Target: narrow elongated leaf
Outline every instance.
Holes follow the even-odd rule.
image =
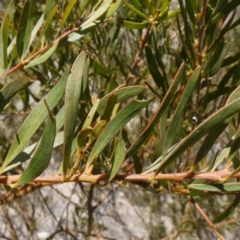
[[[144,11],[143,5],[142,5],[141,1],[137,0],[130,0],[131,4],[137,9],[142,12]]]
[[[51,14],[52,10],[56,5],[56,4],[55,0],[46,0],[45,10],[44,15],[45,13],[45,19],[48,18],[49,15]]]
[[[15,9],[15,4],[14,0],[10,0],[8,4],[8,6],[6,10],[4,11],[5,13],[4,17],[1,23],[0,38],[0,77],[3,77],[4,79],[4,73],[3,75],[4,69],[6,69],[9,63],[8,62],[8,55],[7,51],[8,47],[8,40],[10,27],[10,23],[13,21]]]
[[[215,23],[227,15],[232,11],[237,8],[240,4],[240,2],[237,0],[233,0],[231,1],[223,8],[216,14],[217,15],[213,17],[211,21],[211,24],[214,24]]]
[[[231,55],[223,60],[221,67],[225,67],[230,65],[239,60],[240,56],[240,51],[238,52],[234,55]]]
[[[14,95],[18,93],[23,89],[32,83],[32,82],[26,79],[18,79],[8,83],[2,90],[1,88],[0,95],[0,112],[3,110],[6,105],[7,105]]]
[[[112,167],[109,174],[108,182],[109,182],[115,177],[119,170],[125,158],[126,152],[126,150],[124,142],[122,139],[123,138],[120,138],[117,144],[116,149],[114,155],[114,159]]]
[[[164,98],[159,107],[159,108],[155,114],[152,119],[146,127],[141,133],[140,135],[130,147],[128,150],[127,154],[127,158],[129,156],[137,150],[144,142],[150,135],[155,126],[157,125],[162,115],[168,108],[170,104],[174,94],[177,89],[179,83],[182,77],[182,75],[184,68],[184,64],[182,64],[179,68],[167,92]]]
[[[85,63],[83,75],[82,86],[82,92],[86,92],[84,91],[86,90],[89,83],[88,80],[88,75],[90,62],[89,58],[87,58]]]
[[[210,59],[208,63],[206,68],[207,68],[206,74],[209,74],[209,76],[213,76],[220,68],[223,62],[223,60],[225,56],[226,55],[229,48],[230,44],[227,45],[227,44],[219,42],[217,45],[217,47],[213,55]]]
[[[112,2],[107,11],[106,10],[105,18],[107,18],[113,15],[117,10],[122,2],[122,0],[114,0],[116,1],[112,1]]]
[[[101,98],[99,103],[98,108],[97,110],[100,115],[102,111],[106,103],[106,102],[111,94],[114,93],[117,95],[117,103],[118,103],[127,99],[131,97],[137,96],[139,94],[146,90],[146,88],[142,86],[131,86],[127,87],[123,87],[118,89],[116,89],[112,92],[111,92],[103,97],[104,98]]]
[[[200,149],[199,149],[196,157],[194,163],[195,166],[203,159],[208,152],[213,146],[217,139],[222,133],[228,125],[228,123],[223,123],[225,122],[218,124],[211,129],[201,146]]]
[[[101,120],[105,120],[105,121],[109,122],[112,116],[112,113],[116,103],[117,99],[117,95],[114,93],[112,93],[109,97],[107,101],[105,106],[101,115]]]
[[[52,8],[50,8],[51,10],[48,15],[48,11],[46,9],[45,17],[47,17],[46,21],[38,38],[34,48],[32,52],[35,52],[36,50],[39,46],[40,41],[44,40],[41,38],[43,37],[46,32],[47,34],[47,30],[49,30],[49,28],[50,24],[58,9],[58,5],[56,5]],[[48,1],[50,6],[52,5],[51,1]],[[55,2],[54,0],[53,2]],[[46,7],[48,7],[47,5]]]
[[[164,96],[166,92],[166,80],[163,76],[163,74],[159,71],[157,63],[154,55],[151,48],[148,46],[146,46],[145,49],[147,61],[149,70],[152,76],[154,81],[158,87],[162,89]]]
[[[48,166],[49,165],[52,153],[52,150],[56,132],[56,125],[55,120],[51,115],[49,118],[41,139],[38,144],[33,154],[33,156],[28,166],[21,176],[19,180],[11,187],[16,187],[22,184],[28,183],[37,177],[44,172],[44,171]]]
[[[65,23],[71,11],[75,4],[76,4],[77,0],[70,0],[68,3],[68,4],[65,9],[63,15],[61,23],[61,25],[62,27]]]
[[[87,165],[86,170],[91,165],[94,160],[98,155],[104,148],[116,135],[125,124],[129,121],[137,114],[149,104],[153,99],[151,99],[146,101],[142,101],[134,100],[124,107],[121,111],[116,114],[114,118],[110,121],[104,129],[100,136],[98,138],[91,152],[87,162]]]
[[[72,67],[70,75],[69,75],[66,87],[65,100],[65,105],[64,128],[64,150],[63,169],[63,173],[66,174],[69,164],[71,152],[72,141],[73,141],[76,124],[78,108],[79,101],[81,92],[82,92],[82,80],[86,58],[86,53],[82,51],[76,59]]]
[[[230,104],[230,103],[239,98],[240,98],[240,86],[238,86],[232,93],[229,97],[226,103],[226,105]]]
[[[212,127],[222,122],[223,122],[231,116],[240,111],[240,104],[238,104],[238,103],[240,99],[237,99],[230,104],[222,108],[217,112],[212,115],[207,119],[199,125],[186,137],[181,141],[178,144],[169,154],[164,161],[160,162],[155,170],[161,171],[180,156],[180,154],[184,152],[184,151],[195,143],[202,137],[212,129]],[[191,168],[194,169],[195,165]],[[156,162],[154,165],[156,166]]]
[[[34,27],[31,33],[31,37],[30,40],[28,47],[29,48],[25,51],[27,52],[32,44],[36,37],[36,35],[39,30],[42,26],[44,21],[44,14],[42,14],[42,15],[39,19],[37,23]]]
[[[13,142],[9,150],[6,158],[0,170],[4,170],[19,153],[21,152],[32,136],[42,123],[46,117],[48,113],[45,105],[43,100],[42,99],[30,113],[21,126],[17,134],[16,138]],[[62,97],[63,93],[64,93],[68,72],[65,72],[64,74],[57,83],[49,92],[46,96],[45,98],[48,105],[51,111],[53,109]]]
[[[216,160],[213,167],[212,166],[211,172],[215,171],[216,169],[224,160],[225,159],[227,158],[230,152],[232,144],[234,137],[232,137],[224,148],[219,156]]]
[[[31,37],[31,33],[33,28],[34,14],[34,5],[35,5],[33,0],[27,0],[29,1],[25,1],[25,2],[22,13],[20,18],[19,23],[17,34],[16,42],[17,46],[17,49],[19,57],[23,58],[27,52],[27,51],[29,47]]]
[[[228,161],[232,160],[236,154],[236,152],[238,152],[240,145],[240,128],[238,128],[234,136],[234,137],[231,148],[230,153],[229,151]],[[236,167],[234,163],[234,166],[236,169],[237,165]]]
[[[3,20],[1,24],[0,37],[0,76],[2,76],[5,68],[6,68],[7,64],[8,64],[7,57],[8,33],[10,22],[10,15],[7,13],[6,13]]]
[[[84,129],[91,126],[92,121],[95,114],[97,110],[97,108],[99,104],[99,100],[97,97],[97,99],[93,97],[92,96],[92,101],[93,105],[89,113],[88,114],[86,119],[83,125],[82,129]]]
[[[189,184],[188,187],[192,189],[200,190],[204,191],[219,192],[239,192],[240,190],[240,183],[226,183],[224,184],[210,184]]]
[[[151,23],[145,20],[146,21],[141,21],[141,22],[139,21],[127,19],[120,19],[119,17],[118,22],[118,23],[127,28],[132,29],[143,29],[148,27],[152,24]]]
[[[183,92],[176,109],[173,116],[164,141],[164,155],[166,154],[172,143],[175,137],[178,126],[178,124],[182,116],[183,111],[189,99],[193,92],[193,90],[196,84],[199,79],[201,68],[199,65],[194,71],[189,79],[187,84]]]
[[[130,4],[127,4],[129,3],[125,0],[124,1],[124,3],[126,7],[127,7],[133,12],[139,16],[144,19],[148,19],[147,20],[149,19],[148,15],[144,13],[141,11],[140,11]]]
[[[112,2],[112,0],[106,0],[104,1],[103,2],[103,3],[96,11],[92,13],[88,19],[81,25],[81,30],[84,30],[91,26],[91,24],[104,14],[107,10]]]
[[[55,51],[58,45],[58,42],[57,42],[53,44],[45,53],[29,62],[24,68],[27,68],[35,66],[40,64],[46,61]]]
[[[32,154],[33,154],[33,150],[34,150],[37,144],[38,143],[35,143],[31,145],[18,154],[17,157],[15,157],[11,163],[11,165],[9,165],[1,172],[3,173],[8,171],[14,168],[24,162],[30,159]],[[56,117],[56,132],[57,132],[62,128],[63,124],[64,110],[64,106],[58,113]],[[57,134],[54,143],[53,148],[55,148],[63,144],[63,131],[58,133]]]

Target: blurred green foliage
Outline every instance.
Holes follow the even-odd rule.
[[[160,0],[109,0],[59,1],[55,0],[37,1],[30,0],[22,1],[11,0],[1,12],[0,47],[0,78],[1,82],[0,99],[1,120],[0,150],[1,174],[10,176],[21,174],[19,178],[11,182],[10,186],[15,187],[17,191],[42,174],[50,171],[61,176],[63,181],[69,181],[74,174],[85,174],[92,176],[103,174],[104,184],[117,180],[124,175],[139,174],[133,183],[143,186],[145,193],[139,193],[151,210],[152,205],[166,205],[170,212],[172,223],[176,227],[172,234],[173,238],[184,239],[189,238],[208,239],[214,234],[221,240],[225,228],[218,228],[219,223],[226,227],[231,218],[239,219],[237,207],[239,202],[238,197],[240,186],[238,182],[240,166],[239,147],[240,100],[239,75],[239,60],[240,52],[238,42],[240,20],[237,8],[240,4],[238,0],[224,1],[204,0],[180,1]],[[151,227],[152,239],[163,237],[168,233],[163,229]],[[177,197],[173,200],[173,204],[167,202],[165,192],[175,193]],[[90,236],[93,229],[91,218],[89,214],[86,235]],[[2,191],[2,198],[13,191],[8,187]],[[194,177],[196,172],[206,173],[200,180]],[[58,161],[51,159],[54,148],[58,154]],[[133,187],[132,195],[137,195],[139,190]],[[163,209],[155,209],[155,213],[162,214]],[[158,173],[162,174],[162,180],[157,179]],[[171,178],[176,173],[186,174]],[[224,206],[219,199],[224,195]],[[200,215],[206,222],[199,223]],[[50,168],[52,160],[56,169]],[[179,219],[179,212],[183,214],[183,219]],[[140,176],[149,176],[143,180]]]

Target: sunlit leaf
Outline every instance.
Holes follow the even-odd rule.
[[[20,179],[11,187],[15,187],[24,184],[33,180],[41,174],[42,174],[44,170],[48,167],[51,158],[53,145],[55,137],[56,131],[56,127],[55,120],[51,115],[49,118],[41,139],[36,147],[31,160],[28,166],[21,176]]]
[[[62,27],[64,25],[71,11],[75,4],[76,4],[77,0],[71,0],[69,1],[68,2],[68,3],[65,9],[64,10],[64,11],[61,23]]]
[[[127,7],[133,12],[144,19],[148,19],[147,20],[149,19],[148,15],[140,11],[136,8],[130,4],[125,0],[124,1],[124,3],[126,7]]]
[[[121,139],[122,138],[118,139],[117,145],[115,150],[113,164],[110,171],[108,180],[109,182],[115,177],[119,170],[125,158],[126,152],[125,144],[123,140]]]
[[[240,191],[240,184],[238,183],[226,183],[224,184],[190,184],[189,183],[188,188],[200,190],[204,191],[219,192],[235,192]]]
[[[201,68],[199,65],[193,72],[189,79],[187,84],[178,103],[178,104],[173,116],[166,134],[164,141],[164,155],[170,147],[173,142],[173,140],[175,137],[178,126],[178,124],[182,116],[183,110],[184,110],[189,99],[193,92],[193,90],[196,85],[196,84],[199,79]]]
[[[143,101],[139,101],[135,100],[131,102],[126,106],[119,112],[116,115],[107,125],[104,129],[100,136],[98,138],[91,152],[87,162],[87,169],[98,155],[104,148],[116,135],[125,124],[129,121],[137,114],[149,104],[153,99],[149,99],[151,100]]]
[[[112,2],[107,11],[106,10],[105,18],[107,18],[114,14],[117,10],[122,2],[122,0],[114,0],[116,1],[112,1]]]
[[[66,84],[65,102],[65,106],[64,129],[64,149],[63,170],[64,174],[66,174],[69,164],[70,159],[72,142],[74,137],[75,130],[77,118],[78,106],[82,88],[82,80],[86,58],[86,54],[85,52],[81,52],[76,59],[71,69],[71,72],[68,78],[67,85]]]
[[[112,0],[104,0],[102,4],[96,11],[92,13],[89,17],[81,26],[81,30],[84,30],[92,26],[91,25],[91,24],[104,14],[107,10],[112,2]]]
[[[57,48],[58,44],[58,42],[55,43],[44,53],[40,56],[34,59],[28,63],[25,67],[26,68],[32,67],[40,64],[44,62],[54,53]]]
[[[66,71],[57,83],[49,92],[35,107],[30,113],[25,120],[18,131],[14,140],[9,150],[6,158],[1,168],[2,172],[14,159],[23,149],[26,145],[32,136],[42,123],[48,114],[48,112],[44,103],[44,99],[45,99],[51,111],[53,109],[62,97],[64,92],[67,78],[68,74]]]

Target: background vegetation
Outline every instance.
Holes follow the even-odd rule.
[[[239,58],[240,54],[238,40],[240,19],[238,12],[239,1],[194,0],[190,1],[146,0],[58,1],[54,0],[38,1],[12,1],[5,4],[1,14],[0,47],[0,75],[1,81],[0,102],[1,118],[0,153],[1,171],[0,182],[1,223],[1,239],[78,239],[88,238],[119,239],[237,239],[239,234],[239,199],[240,183],[239,131],[240,115]]]

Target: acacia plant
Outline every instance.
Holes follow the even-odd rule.
[[[1,14],[0,49],[0,67],[1,87],[0,98],[1,122],[0,182],[2,186],[0,200],[6,212],[6,206],[27,194],[32,194],[34,190],[70,182],[81,183],[89,183],[90,188],[97,186],[108,188],[110,186],[135,185],[142,186],[142,192],[154,192],[156,196],[163,195],[169,192],[181,196],[182,202],[189,201],[214,234],[220,239],[224,239],[225,232],[215,225],[237,216],[238,195],[240,191],[240,158],[238,149],[240,145],[240,127],[239,46],[237,40],[240,20],[237,8],[240,4],[239,0],[224,1],[206,0],[177,1],[163,0],[82,0],[60,1],[56,0],[36,1],[32,0],[18,1],[11,0]],[[218,199],[224,194],[226,206],[220,208],[218,203],[211,210],[206,207],[212,199]],[[89,214],[86,236],[93,233],[93,222]],[[197,225],[189,230],[187,225],[181,225],[182,229],[192,232],[196,230],[199,237],[208,235],[200,235]],[[181,236],[181,229],[175,236]]]

